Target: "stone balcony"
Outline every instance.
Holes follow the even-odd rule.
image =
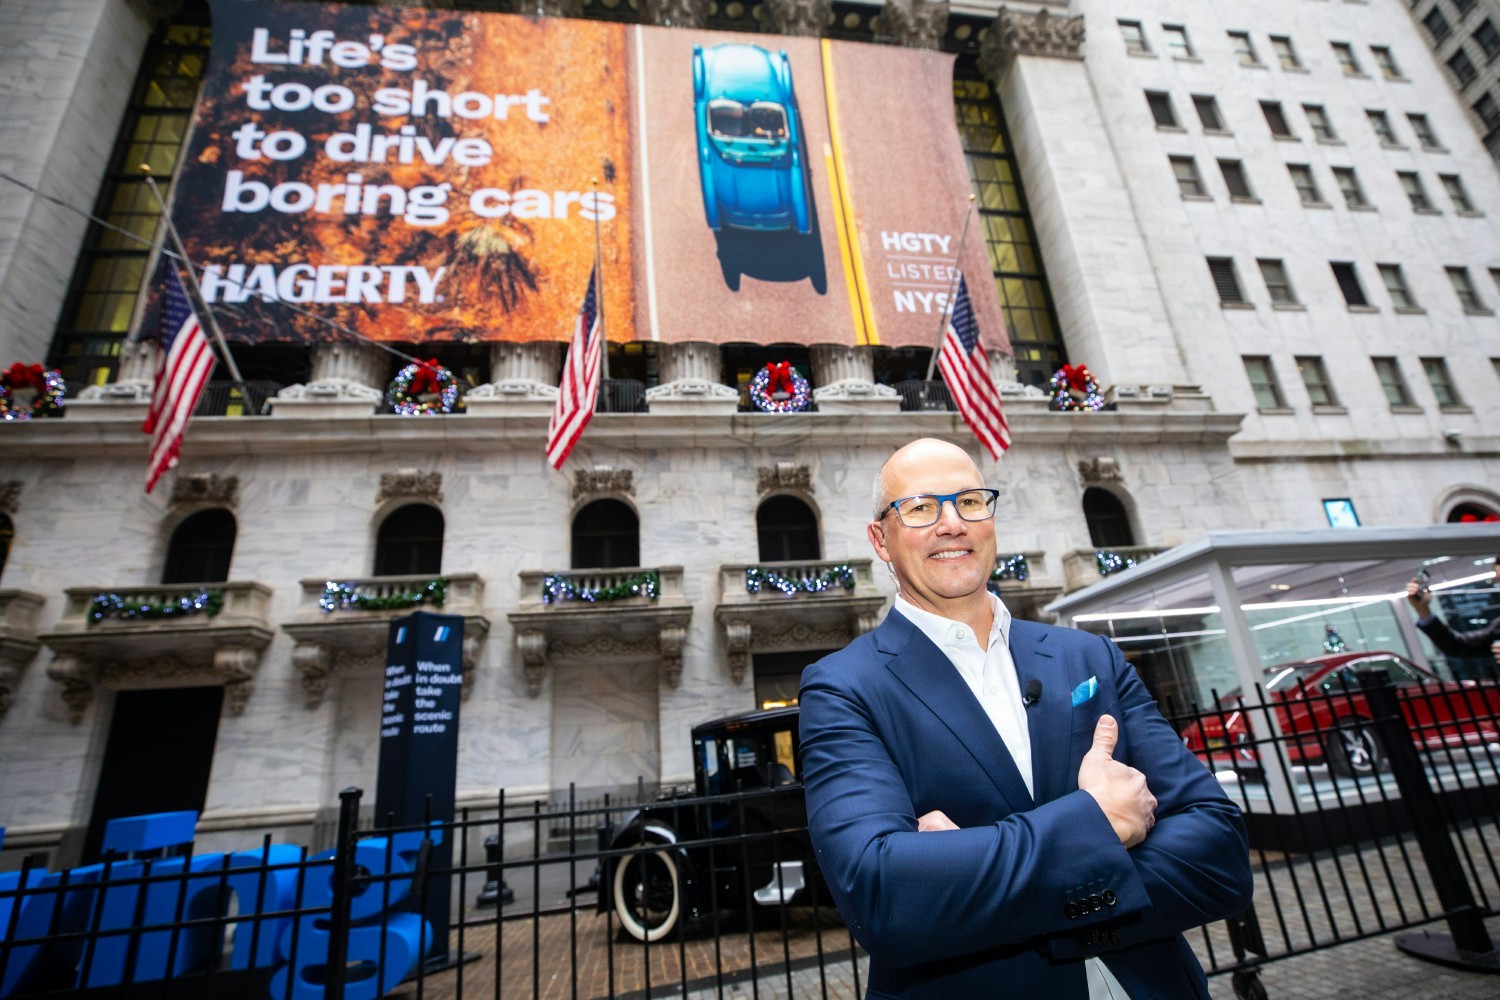
[[[1165,550],[1161,547],[1145,546],[1090,548],[1069,551],[1063,555],[1063,564],[1066,593],[1072,593],[1098,582],[1107,576],[1131,567]]]
[[[887,597],[874,586],[870,559],[720,565],[720,600],[714,614],[724,631],[730,671],[734,683],[741,683],[754,652],[806,649],[839,648],[876,625]]]
[[[384,666],[390,621],[419,610],[464,617],[462,696],[467,699],[472,690],[477,662],[491,623],[482,613],[484,582],[477,574],[467,573],[433,577],[417,575],[357,578],[319,577],[300,580],[301,596],[296,617],[280,626],[294,639],[293,662],[300,674],[309,710],[320,706],[332,675],[335,671],[378,670]]]
[[[33,658],[41,646],[36,634],[36,617],[45,600],[41,595],[21,590],[0,590],[0,722],[4,719],[10,707],[15,687],[19,681],[21,673]]]
[[[521,600],[516,610],[507,616],[515,632],[531,696],[539,695],[549,659],[616,658],[659,658],[665,682],[675,688],[682,672],[682,651],[692,610],[683,594],[682,566],[520,572]]]
[[[997,556],[995,573],[991,577],[991,586],[997,590],[1006,607],[1014,617],[1035,621],[1051,621],[1051,617],[1042,610],[1052,600],[1062,595],[1064,586],[1052,577],[1045,553],[1036,550],[1013,553],[1001,552]]]
[[[53,631],[36,637],[55,653],[47,675],[63,686],[63,696],[74,722],[80,721],[98,686],[147,686],[164,682],[224,683],[226,710],[233,715],[241,714],[250,695],[262,652],[275,634],[269,620],[270,588],[254,581],[207,584],[111,587],[76,587],[66,590],[66,610]]]

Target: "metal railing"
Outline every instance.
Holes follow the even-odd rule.
[[[195,416],[203,417],[216,416],[260,416],[270,413],[267,404],[285,386],[281,383],[265,380],[249,380],[244,385],[244,392],[234,381],[208,381],[194,412]]]
[[[452,823],[384,830],[358,829],[359,791],[342,793],[335,854],[314,855],[266,842],[255,852],[140,861],[119,859],[65,873],[45,873],[32,864],[0,876],[0,997],[122,983],[162,983],[160,994],[133,987],[130,996],[169,996],[168,976],[216,977],[215,996],[239,982],[249,995],[287,1000],[316,984],[318,997],[342,998],[349,976],[413,977],[416,997],[724,995],[731,986],[795,997],[861,994],[865,958],[828,900],[800,816],[802,789],[797,785],[702,797],[636,791],[508,804],[503,791],[488,807],[462,809]],[[1494,687],[1391,686],[1381,678],[1363,685],[1314,690],[1300,699],[1335,721],[1321,725],[1264,696],[1169,714],[1247,817],[1256,887],[1252,909],[1188,936],[1210,975],[1232,975],[1237,996],[1258,995],[1257,971],[1265,964],[1383,934],[1444,922],[1457,947],[1471,956],[1495,955],[1483,922],[1500,898],[1500,710],[1500,695]],[[457,905],[445,939],[430,941],[425,962],[410,950],[441,879],[448,879]],[[433,842],[451,848],[452,864],[434,865]],[[487,881],[506,890],[488,894],[491,910],[474,905]],[[1242,739],[1235,720],[1249,715]]]
[[[902,412],[913,411],[951,411],[956,410],[945,382],[939,381],[906,380],[895,383],[893,387],[901,396],[901,408]]]
[[[605,413],[643,413],[648,412],[645,383],[630,379],[606,379],[601,381],[596,412]]]

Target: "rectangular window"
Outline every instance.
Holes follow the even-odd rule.
[[[1337,141],[1337,135],[1325,108],[1320,105],[1304,104],[1303,109],[1311,129],[1318,139],[1326,142]]]
[[[1383,76],[1387,79],[1403,79],[1402,74],[1390,48],[1385,46],[1371,46],[1372,55]]]
[[[1147,42],[1140,22],[1120,20],[1118,23],[1125,46],[1127,52],[1133,54],[1149,54],[1151,50]]]
[[[1453,383],[1446,360],[1439,357],[1420,358],[1422,367],[1440,407],[1461,407],[1463,403]]]
[[[1269,357],[1265,356],[1241,356],[1257,406],[1261,409],[1285,409],[1285,401]]]
[[[1188,37],[1185,27],[1178,25],[1167,25],[1163,24],[1162,29],[1166,39],[1168,49],[1174,58],[1181,59],[1193,59],[1195,55]]]
[[[1488,132],[1500,127],[1500,108],[1492,96],[1486,93],[1471,106],[1474,113],[1480,120]]]
[[[1359,76],[1365,75],[1358,61],[1352,45],[1344,42],[1332,42],[1331,47],[1337,61],[1342,68],[1344,75]]]
[[[1420,308],[1406,280],[1400,264],[1377,264],[1377,269],[1395,308],[1399,311],[1414,311]]]
[[[1274,305],[1291,306],[1299,305],[1283,261],[1278,259],[1258,259],[1257,263],[1261,273],[1271,301]]]
[[[1261,63],[1252,43],[1249,33],[1245,32],[1236,32],[1230,31],[1228,35],[1232,50],[1241,65],[1250,66],[1259,66]]]
[[[1286,139],[1294,138],[1280,102],[1261,101],[1260,106],[1271,133],[1274,137]]]
[[[1461,88],[1466,86],[1476,78],[1478,72],[1464,49],[1460,48],[1447,60],[1447,65],[1453,75],[1457,85]]]
[[[1434,5],[1432,9],[1422,18],[1422,22],[1434,44],[1441,44],[1451,33],[1451,27],[1438,7]]]
[[[1221,132],[1226,131],[1215,97],[1209,95],[1192,95],[1192,102],[1204,130],[1208,132]]]
[[[1229,193],[1232,199],[1249,200],[1257,200],[1249,184],[1247,175],[1242,162],[1238,160],[1219,160],[1218,165]]]
[[[1490,19],[1486,18],[1471,35],[1475,43],[1479,45],[1487,60],[1494,60],[1500,53],[1500,34]]]
[[[1400,171],[1397,175],[1402,188],[1408,196],[1412,209],[1417,212],[1433,212],[1434,208],[1417,173]]]
[[[1443,149],[1442,145],[1431,126],[1428,117],[1424,114],[1408,113],[1407,117],[1414,133],[1424,149],[1433,150]]]
[[[1153,119],[1158,127],[1175,128],[1180,127],[1170,96],[1166,92],[1146,91],[1145,94]]]
[[[1305,164],[1288,164],[1288,172],[1297,190],[1302,203],[1306,205],[1321,205],[1325,204],[1320,192],[1313,172],[1310,166]]]
[[[1382,110],[1374,110],[1366,109],[1366,115],[1371,127],[1375,134],[1382,144],[1389,146],[1399,146],[1400,144],[1386,112]]]
[[[1392,407],[1409,407],[1413,405],[1410,390],[1395,357],[1372,357],[1372,362],[1388,402]]]
[[[1343,196],[1346,206],[1351,209],[1365,209],[1370,207],[1361,187],[1354,169],[1349,167],[1334,167],[1333,172],[1337,184]]]
[[[1361,308],[1369,306],[1369,302],[1362,288],[1353,262],[1331,262],[1331,268],[1348,306]]]
[[[1291,39],[1286,36],[1279,36],[1271,35],[1270,40],[1274,53],[1283,69],[1301,69],[1301,64]]]
[[[1338,401],[1322,358],[1318,356],[1299,356],[1294,359],[1311,403],[1315,406],[1338,406]]]
[[[1208,257],[1207,263],[1216,289],[1218,293],[1221,304],[1241,305],[1246,303],[1232,258]]]
[[[1179,188],[1180,194],[1185,197],[1206,197],[1207,193],[1203,183],[1194,158],[1189,156],[1170,156],[1169,160]]]
[[[1440,181],[1455,210],[1461,213],[1471,213],[1476,212],[1474,206],[1468,195],[1461,178],[1457,175],[1439,175]]]
[[[1450,266],[1445,268],[1448,278],[1463,309],[1469,314],[1489,314],[1490,311],[1480,299],[1466,267],[1458,266]]]

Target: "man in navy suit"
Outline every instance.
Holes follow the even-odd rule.
[[[868,997],[946,1000],[1005,998],[1173,1000],[1208,997],[1205,975],[1181,932],[1205,922],[1238,914],[1250,904],[1251,878],[1243,819],[1204,766],[1187,752],[1113,642],[1086,633],[1015,620],[985,587],[995,564],[994,491],[985,489],[978,468],[961,448],[932,439],[912,442],[888,459],[877,478],[870,540],[900,589],[894,608],[878,628],[806,669],[801,688],[801,752],[811,833],[817,858],[842,915],[871,957]]]

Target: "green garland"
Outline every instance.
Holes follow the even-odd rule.
[[[1134,557],[1107,550],[1098,550],[1095,554],[1097,568],[1101,576],[1107,577],[1113,573],[1135,567],[1138,560]]]
[[[378,611],[398,609],[424,604],[440,607],[444,605],[448,583],[447,578],[440,577],[431,580],[416,589],[396,594],[378,595],[362,594],[351,584],[328,581],[320,600],[320,606],[325,613],[341,610]]]
[[[1026,556],[1020,552],[1003,558],[991,574],[991,581],[1014,580],[1018,582],[1026,582],[1029,577],[1029,564]]]
[[[592,603],[613,601],[641,597],[656,601],[660,593],[660,575],[653,571],[646,571],[605,587],[593,588],[581,586],[568,577],[560,575],[547,575],[542,582],[542,599],[544,604],[552,604],[567,600],[582,600]]]
[[[801,592],[816,593],[827,591],[836,585],[850,592],[856,587],[854,573],[848,564],[838,564],[809,579],[789,578],[776,571],[757,566],[748,567],[745,572],[745,585],[748,592],[756,594],[766,587],[773,587],[789,597]]]
[[[209,617],[217,615],[222,609],[224,594],[223,589],[204,589],[174,598],[163,595],[159,598],[148,597],[144,599],[128,598],[112,592],[97,592],[89,601],[88,624],[93,625],[107,618],[131,621],[146,621],[203,614]]]

